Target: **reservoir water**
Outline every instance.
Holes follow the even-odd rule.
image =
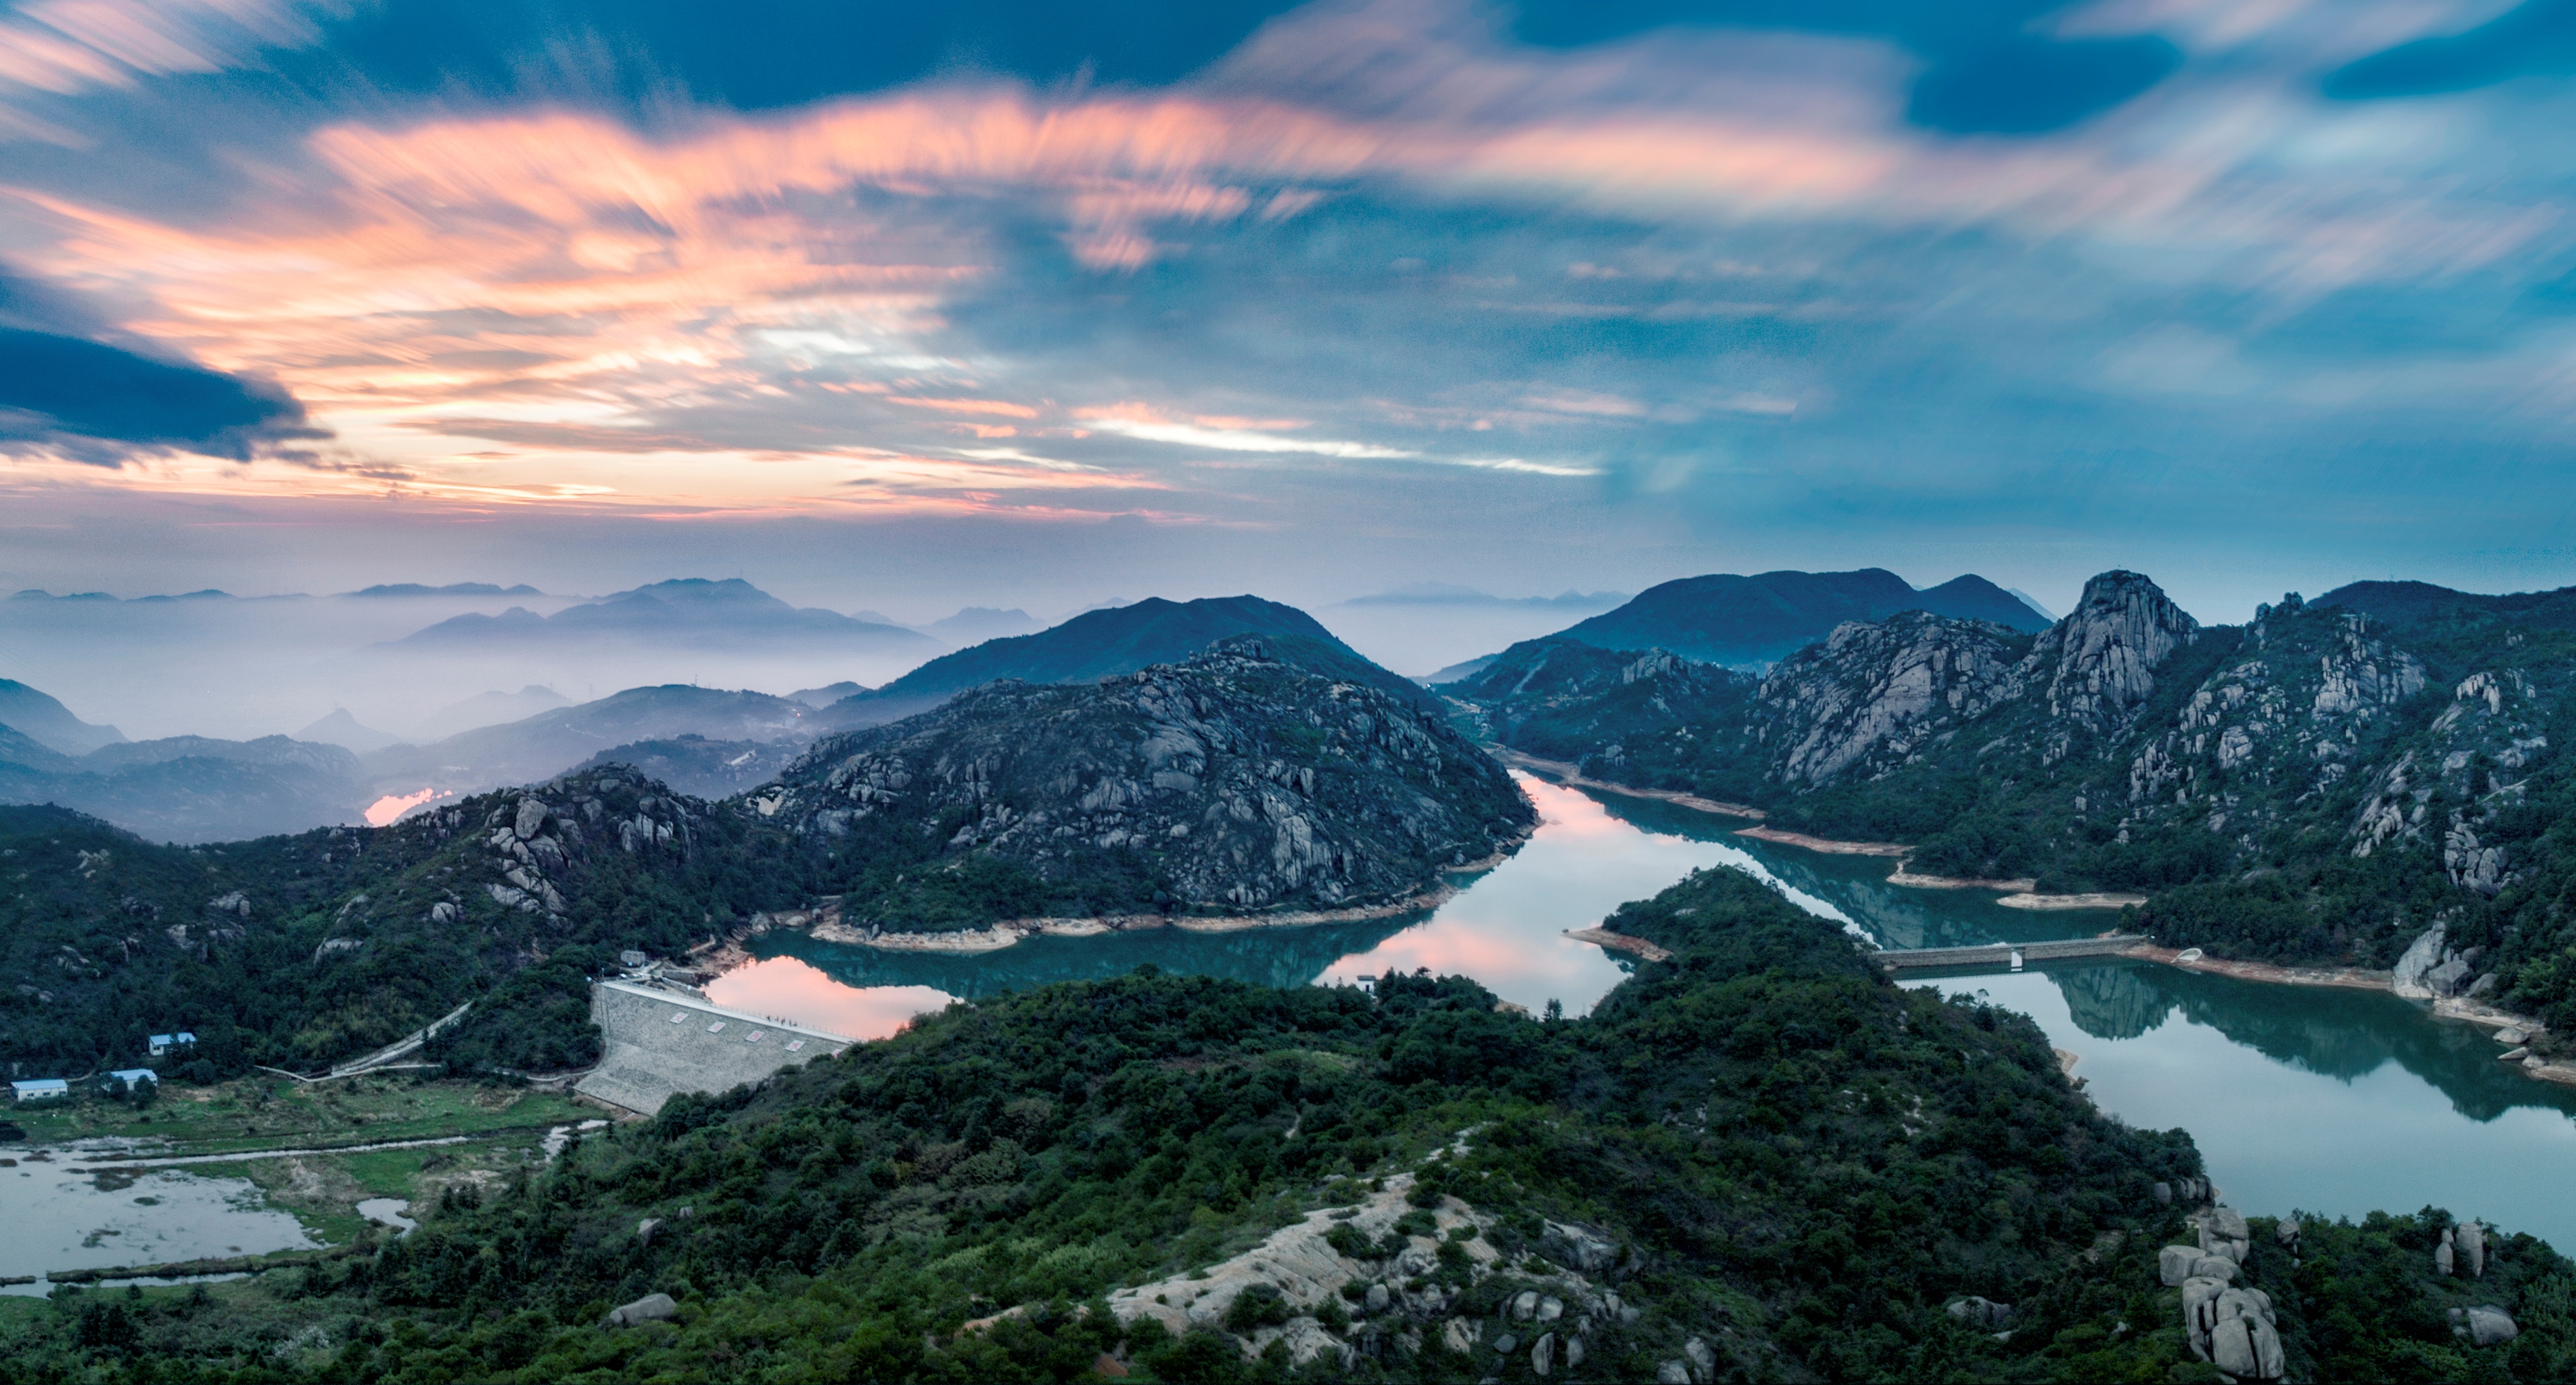
[[[2502,1065],[2484,1029],[2433,1019],[2424,1008],[2383,993],[2274,986],[2126,960],[2040,966],[2020,974],[1953,975],[1929,983],[1951,993],[1975,993],[2036,1018],[2056,1046],[2080,1055],[2076,1074],[2100,1108],[2138,1127],[2189,1129],[2231,1204],[2260,1215],[2302,1210],[2341,1216],[2435,1205],[2576,1248],[2576,1092],[2532,1080]],[[1393,969],[1472,975],[1505,999],[1536,1010],[1552,999],[1581,1014],[1629,972],[1630,962],[1561,936],[1704,867],[1739,868],[1777,885],[1797,904],[1896,949],[2087,936],[2116,924],[2114,913],[2007,910],[1992,892],[1890,887],[1888,859],[1824,854],[1737,837],[1738,822],[1651,800],[1591,795],[1523,776],[1544,823],[1522,851],[1425,914],[1364,924],[1194,934],[1169,928],[1086,939],[1035,939],[986,955],[894,953],[776,933],[757,941],[758,959],[709,985],[714,1001],[862,1037],[884,1037],[924,1010],[1048,982],[1122,974],[1141,964],[1278,985],[1345,983]]]
[[[1908,982],[1986,998],[2034,1017],[2056,1046],[2079,1055],[2075,1075],[2102,1110],[2140,1127],[2189,1129],[2229,1201],[2248,1212],[2345,1215],[2437,1205],[2576,1248],[2576,1092],[2531,1080],[2498,1062],[2485,1030],[2432,1019],[2423,1008],[2382,993],[2268,986],[2138,961],[2045,963],[2019,974],[1950,975]],[[1534,1012],[1551,1000],[1582,1014],[1631,970],[1629,960],[1562,936],[1702,868],[1737,868],[1770,882],[1800,906],[1894,949],[2091,935],[2117,922],[2103,911],[2052,913],[2003,909],[1992,892],[1893,888],[1887,859],[1820,854],[1735,836],[1740,823],[1655,801],[1584,793],[1525,777],[1544,823],[1523,850],[1422,914],[1367,923],[1195,933],[1169,928],[1082,939],[1037,939],[983,955],[901,953],[821,943],[791,932],[756,939],[757,960],[709,983],[715,1002],[864,1038],[890,1035],[923,1011],[1048,982],[1123,974],[1141,964],[1278,985],[1348,983],[1393,969],[1469,975]],[[261,1252],[315,1244],[293,1216],[266,1205],[249,1181],[210,1168],[81,1172],[78,1150],[0,1146],[0,1215],[16,1232],[0,1245],[0,1276]],[[366,1212],[399,1227],[405,1208],[371,1206]]]

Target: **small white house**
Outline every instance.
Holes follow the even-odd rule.
[[[167,1056],[173,1048],[192,1047],[198,1042],[193,1032],[180,1031],[173,1034],[156,1034],[149,1036],[149,1054],[154,1057]]]
[[[65,1079],[14,1080],[10,1083],[14,1100],[19,1103],[26,1103],[67,1099],[70,1087]]]
[[[151,1069],[139,1068],[135,1069],[113,1070],[106,1075],[106,1082],[122,1081],[130,1092],[148,1084],[156,1087],[160,1076]]]

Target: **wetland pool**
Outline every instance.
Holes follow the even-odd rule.
[[[175,1169],[97,1171],[88,1165],[81,1146],[10,1147],[15,1167],[0,1166],[0,1222],[12,1230],[0,1243],[0,1277],[42,1276],[57,1270],[152,1264],[317,1247],[321,1245],[294,1215],[271,1206],[248,1178]],[[54,1287],[40,1278],[37,1283],[0,1286],[0,1293],[42,1296]]]

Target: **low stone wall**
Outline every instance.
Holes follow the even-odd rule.
[[[646,1115],[655,1114],[671,1097],[682,1092],[716,1093],[764,1079],[784,1067],[839,1053],[854,1042],[845,1037],[719,1007],[696,997],[612,980],[593,985],[592,1016],[603,1032],[604,1056],[597,1068],[574,1086],[577,1093]]]

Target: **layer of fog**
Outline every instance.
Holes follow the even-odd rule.
[[[428,741],[464,728],[457,717],[438,714],[480,694],[541,687],[577,704],[633,687],[678,683],[785,694],[835,683],[880,684],[985,631],[1025,628],[987,616],[917,625],[934,641],[904,652],[852,653],[805,647],[717,651],[649,641],[518,644],[493,650],[404,649],[394,642],[459,613],[497,615],[514,606],[551,615],[584,597],[482,596],[197,598],[170,600],[0,600],[0,674],[53,694],[83,720],[113,725],[135,740],[188,734],[239,740],[298,733],[343,708],[361,726],[401,740]],[[1348,603],[1310,608],[1310,613],[1360,653],[1402,674],[1417,676],[1556,630],[1615,603],[1520,602],[1459,598]],[[1032,600],[1033,627],[1076,615]],[[865,593],[851,593],[839,610],[862,613],[872,604]]]

